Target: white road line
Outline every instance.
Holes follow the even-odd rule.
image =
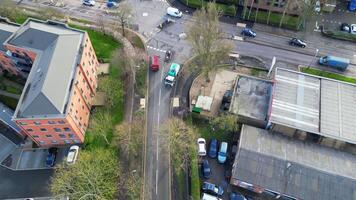
[[[158,192],[158,169],[156,169],[156,196]]]

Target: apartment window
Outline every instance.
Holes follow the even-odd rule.
[[[82,125],[79,121],[79,125],[81,128]]]
[[[46,144],[46,142],[44,141],[40,141],[38,142],[42,145]]]
[[[80,120],[82,120],[82,117],[80,117]]]
[[[80,98],[78,98],[78,102],[80,102]]]
[[[57,141],[55,140],[51,140],[52,145],[53,144],[57,144]]]
[[[78,110],[76,110],[76,115],[78,112]]]
[[[66,144],[70,144],[72,142],[69,140],[64,140],[65,145]]]
[[[74,134],[70,133],[68,135],[69,138],[74,138]]]
[[[21,122],[18,124],[23,125],[29,125],[25,122]]]
[[[71,131],[71,129],[67,127],[66,128],[65,126],[64,131],[67,132]]]
[[[41,128],[40,131],[45,132],[48,130],[45,128]]]
[[[82,109],[84,109],[84,106],[82,106]]]
[[[61,138],[65,138],[67,137],[63,134],[59,134],[59,137]]]
[[[64,120],[61,120],[57,122],[60,124],[65,124]]]
[[[54,128],[54,131],[57,132],[61,132],[61,129],[59,128]]]
[[[33,123],[36,125],[41,125],[41,123],[36,121]]]
[[[80,143],[80,141],[78,140],[73,140],[74,143]]]
[[[32,135],[33,138],[39,138],[39,136],[37,135]]]
[[[48,121],[48,124],[56,124],[56,122],[54,121]]]
[[[29,131],[27,132],[33,132],[33,129],[30,128],[25,130]]]
[[[47,134],[46,137],[48,138],[52,138],[52,135]]]
[[[258,4],[259,2],[259,0],[254,0],[254,3]]]

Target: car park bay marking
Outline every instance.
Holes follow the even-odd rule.
[[[155,48],[156,47],[147,46],[147,48],[157,51],[165,53],[166,51],[166,50]]]

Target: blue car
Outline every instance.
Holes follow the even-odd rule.
[[[57,148],[51,148],[48,150],[49,152],[46,158],[46,166],[48,167],[52,167],[56,164],[55,163],[57,152]]]
[[[208,153],[209,157],[214,158],[216,158],[217,154],[217,149],[218,143],[217,139],[211,139],[210,144],[209,151]]]
[[[256,32],[255,32],[248,28],[244,28],[241,33],[241,35],[247,36],[250,37],[256,37]]]
[[[215,195],[221,195],[219,196],[223,195],[224,190],[223,189],[221,186],[217,186],[214,184],[208,182],[204,182],[202,186],[202,190],[205,192]]]
[[[245,196],[244,195],[233,192],[230,194],[230,200],[247,200]]]
[[[208,160],[204,160],[202,165],[201,167],[202,173],[204,178],[209,179],[211,176],[211,170]]]
[[[222,164],[226,162],[227,156],[227,150],[228,146],[227,142],[221,142],[220,149],[218,153],[218,162]]]

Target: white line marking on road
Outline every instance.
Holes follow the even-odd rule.
[[[158,192],[158,169],[156,169],[156,196]]]

